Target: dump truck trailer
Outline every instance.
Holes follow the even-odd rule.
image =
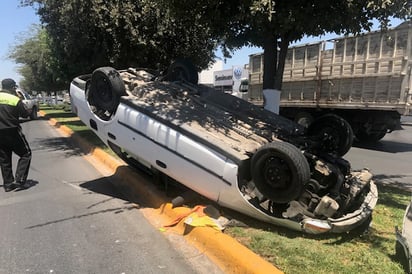
[[[377,31],[355,36],[347,36],[340,38],[292,47],[288,49],[283,78],[283,84],[280,99],[280,114],[306,126],[320,116],[331,113],[341,116],[351,125],[354,134],[359,141],[378,141],[388,133],[401,128],[400,121],[402,115],[411,115],[411,94],[412,26],[412,22],[404,22],[395,28],[383,31]],[[249,100],[259,105],[263,102],[262,90],[263,76],[263,53],[250,55],[249,70]]]

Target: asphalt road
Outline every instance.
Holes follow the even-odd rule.
[[[349,160],[353,169],[369,168],[374,176],[374,180],[378,183],[385,184],[389,184],[407,189],[412,191],[412,117],[405,117],[402,119],[403,123],[403,130],[398,130],[388,134],[381,140],[375,144],[363,145],[357,144],[355,143],[351,150],[343,157],[348,160]]]
[[[1,187],[0,192],[0,274],[37,273],[189,273],[215,273],[213,264],[199,256],[198,260],[191,260],[192,254],[183,248],[176,249],[157,229],[151,226],[135,206],[122,198],[113,186],[108,178],[103,176],[84,159],[81,152],[69,146],[66,139],[44,120],[23,122],[23,128],[33,152],[33,159],[28,178],[39,182],[26,190],[5,193]],[[17,162],[14,158],[14,168]]]

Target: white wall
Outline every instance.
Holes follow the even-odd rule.
[[[203,70],[203,71],[199,73],[199,84],[212,85],[213,85],[214,81],[213,74],[214,71],[219,71],[223,69],[223,61],[218,59],[215,63],[210,66],[207,70]]]

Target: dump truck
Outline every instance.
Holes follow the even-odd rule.
[[[412,26],[412,22],[405,22],[392,29],[371,32],[355,36],[348,36],[290,47],[286,57],[280,101],[280,114],[297,122],[302,125],[307,126],[321,116],[332,113],[341,117],[349,123],[357,140],[361,142],[372,142],[380,140],[388,133],[401,128],[400,120],[402,115],[411,115],[411,94]],[[263,101],[262,91],[263,74],[263,53],[249,55],[249,83],[248,100],[260,105]]]

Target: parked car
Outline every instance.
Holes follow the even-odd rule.
[[[349,125],[342,119],[333,115],[325,115],[307,129],[289,120],[234,96],[198,84],[197,71],[187,61],[177,61],[171,65],[166,73],[157,73],[150,70],[130,68],[121,71],[110,67],[97,68],[93,73],[76,77],[71,83],[70,92],[72,110],[116,153],[127,162],[136,162],[150,170],[161,172],[220,205],[230,208],[260,220],[307,233],[344,232],[369,224],[379,194],[368,169],[353,171],[349,162],[341,157],[351,148],[353,134]]]
[[[39,101],[35,97],[31,97],[26,91],[19,89],[17,89],[16,92],[17,94],[21,99],[28,110],[30,114],[30,119],[33,120],[37,119],[37,113],[39,109]]]

